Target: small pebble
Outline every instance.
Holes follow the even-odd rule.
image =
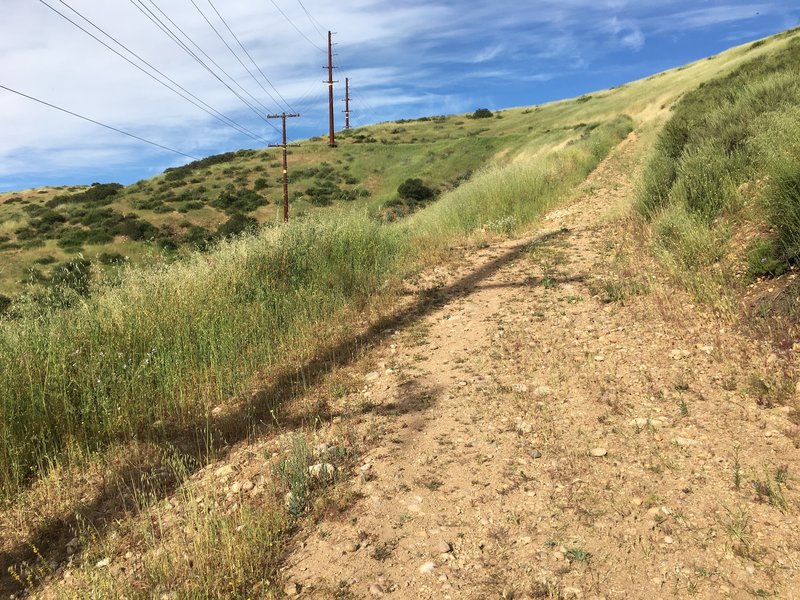
[[[289,582],[291,583],[286,584],[284,588],[284,593],[288,596],[293,597],[299,595],[301,587],[298,583],[294,582]]]
[[[343,554],[344,553],[353,553],[357,551],[360,547],[361,546],[357,543],[352,541],[345,543],[342,547]]]
[[[446,554],[452,551],[452,547],[451,544],[443,540],[435,544],[433,549],[436,553],[441,554]]]
[[[596,447],[598,448],[593,448],[590,452],[591,456],[596,457],[602,457],[607,455],[607,449],[600,447]]]
[[[425,574],[432,573],[435,567],[435,563],[431,562],[427,562],[425,563],[419,567],[419,572],[423,574]]]
[[[369,593],[374,596],[380,596],[385,594],[384,590],[382,586],[378,584],[372,584],[369,588]]]

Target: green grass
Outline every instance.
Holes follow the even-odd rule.
[[[633,129],[631,117],[620,116],[591,130],[585,136],[562,149],[537,158],[526,157],[507,164],[494,164],[479,173],[468,183],[460,187],[428,209],[417,214],[407,222],[407,227],[418,235],[427,235],[437,238],[463,235],[481,230],[499,234],[511,234],[536,219],[548,206],[579,184],[609,151]]]
[[[730,250],[728,242],[742,223],[751,222],[762,232],[748,248],[746,259],[751,276],[780,274],[800,258],[800,110],[800,86],[795,73],[800,54],[800,38],[794,35],[770,54],[755,56],[725,76],[712,80],[684,96],[678,103],[660,135],[645,174],[637,205],[638,211],[655,224],[657,244],[684,275],[690,276],[711,268],[728,283],[718,266]]]
[[[260,368],[280,360],[279,350],[287,345],[307,345],[314,336],[314,324],[350,303],[357,304],[379,289],[403,252],[403,240],[393,231],[365,219],[353,218],[341,221],[310,221],[225,245],[208,257],[200,255],[162,270],[129,272],[119,287],[100,292],[65,313],[57,311],[41,315],[35,310],[19,319],[0,323],[0,414],[0,485],[7,490],[70,449],[93,450],[115,440],[151,435],[152,423],[159,421],[177,429],[201,430],[212,407],[240,392]]]

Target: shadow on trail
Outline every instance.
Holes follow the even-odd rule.
[[[170,430],[168,435],[155,441],[177,448],[191,456],[224,460],[233,445],[254,435],[260,436],[279,429],[293,430],[318,418],[325,420],[337,416],[324,409],[312,415],[300,415],[290,419],[280,419],[278,427],[275,416],[283,403],[300,397],[336,368],[348,365],[360,357],[365,349],[380,343],[399,329],[411,325],[453,300],[476,291],[483,282],[528,251],[550,241],[568,236],[571,230],[561,229],[515,245],[476,270],[449,285],[420,293],[416,301],[377,321],[361,333],[319,351],[299,368],[285,369],[277,374],[270,384],[212,422],[196,422],[182,428]],[[72,537],[78,523],[93,530],[99,538],[107,528],[135,506],[134,492],[147,478],[146,467],[128,466],[111,477],[114,484],[106,485],[102,493],[84,505],[71,507],[60,516],[44,524],[27,540],[0,555],[0,598],[18,593],[23,589],[9,573],[9,569],[21,564],[39,564],[43,558],[50,563],[62,563],[66,558],[66,544]],[[403,401],[372,407],[377,412],[390,415],[425,411],[434,404],[437,391],[417,392],[403,395]],[[184,480],[174,477],[152,482],[147,491],[154,500],[163,499],[174,492]],[[221,451],[209,447],[208,440],[214,440],[214,445],[225,445]],[[201,465],[195,461],[195,470]],[[534,285],[526,282],[520,286]]]

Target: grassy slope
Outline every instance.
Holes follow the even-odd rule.
[[[654,244],[677,277],[700,297],[716,301],[719,308],[735,309],[734,296],[757,277],[780,275],[795,266],[800,255],[800,219],[797,207],[800,197],[797,172],[800,161],[798,118],[800,91],[796,76],[796,65],[800,55],[800,30],[786,33],[767,44],[759,42],[748,47],[753,52],[770,45],[774,52],[757,58],[685,96],[676,107],[658,139],[639,194],[637,209],[653,224]]]
[[[473,121],[453,116],[443,123],[384,124],[368,129],[369,135],[402,138],[406,143],[345,144],[335,153],[314,141],[292,155],[297,165],[342,161],[373,193],[365,208],[374,210],[406,176],[420,176],[444,183],[494,157],[492,165],[409,220],[390,227],[364,217],[365,205],[340,204],[320,211],[319,217],[298,220],[288,227],[271,229],[163,269],[135,270],[125,275],[120,286],[103,289],[64,312],[24,317],[0,324],[0,478],[5,497],[12,499],[31,479],[68,458],[138,439],[166,446],[195,436],[195,444],[207,451],[207,439],[227,433],[212,409],[249,388],[262,386],[290,361],[302,361],[350,333],[358,310],[377,306],[404,274],[427,265],[440,252],[474,235],[510,234],[524,227],[551,204],[565,197],[631,127],[622,114],[631,114],[639,126],[657,127],[679,96],[709,78],[730,71],[751,58],[776,51],[786,43],[782,38],[754,48],[742,47],[699,63],[591,96],[536,108],[504,110],[500,119]],[[493,131],[460,138],[458,134],[488,127]],[[264,416],[251,406],[253,423]],[[129,189],[119,201],[133,201]],[[211,175],[231,165],[210,168]]]

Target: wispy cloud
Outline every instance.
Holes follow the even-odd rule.
[[[504,50],[504,46],[500,44],[485,48],[476,54],[471,58],[470,62],[475,63],[481,63],[490,61],[494,59],[500,55]]]

